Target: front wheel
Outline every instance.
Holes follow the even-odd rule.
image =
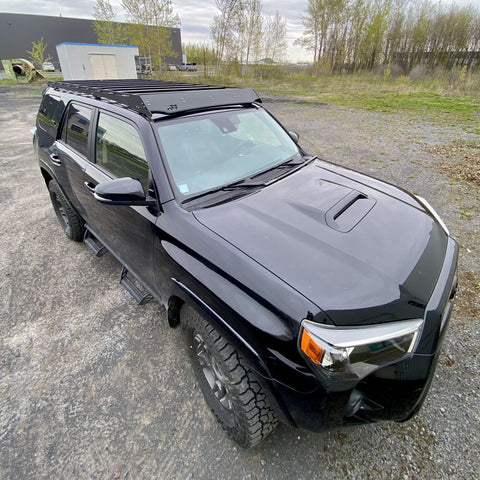
[[[203,317],[185,305],[180,312],[180,317],[194,372],[207,404],[218,421],[231,437],[242,446],[251,447],[257,444],[273,431],[277,424],[278,420],[268,400],[263,380],[250,369],[235,348],[213,327]]]

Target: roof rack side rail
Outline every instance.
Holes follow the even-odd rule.
[[[103,98],[111,100],[121,105],[135,110],[145,116],[151,117],[153,113],[161,113],[169,115],[192,110],[232,105],[244,105],[262,101],[252,88],[234,88],[210,85],[192,84],[173,82],[146,80],[74,80],[72,81],[54,81],[48,82],[49,86],[56,89],[87,94],[99,99]]]

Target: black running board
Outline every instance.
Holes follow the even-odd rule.
[[[128,270],[124,265],[122,268],[120,284],[129,292],[139,305],[144,305],[153,298],[150,294],[143,291],[139,288],[137,286],[128,275]],[[95,256],[100,257],[104,256],[108,251],[106,247],[99,242],[86,226],[83,242],[94,252]]]
[[[85,231],[83,242],[94,252],[95,256],[100,257],[104,256],[108,251],[106,247],[99,243],[92,234],[87,228]]]
[[[136,300],[139,305],[143,305],[150,301],[153,297],[148,293],[144,292],[138,288],[132,280],[128,276],[128,271],[125,266],[122,269],[120,284],[124,286],[124,287],[132,296]]]

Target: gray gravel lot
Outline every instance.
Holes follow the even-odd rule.
[[[239,448],[226,437],[210,414],[196,385],[178,332],[168,327],[163,309],[153,302],[139,308],[119,283],[121,267],[110,255],[96,259],[86,246],[69,241],[60,230],[33,154],[30,133],[40,99],[33,89],[0,87],[0,228],[0,325],[2,332],[0,351],[0,478],[155,479],[339,479],[448,479],[480,479],[480,392],[479,333],[480,293],[474,286],[480,279],[480,187],[450,178],[437,168],[443,157],[426,152],[423,147],[447,144],[456,138],[480,142],[479,136],[454,126],[434,125],[412,115],[394,115],[326,105],[298,104],[267,99],[266,104],[288,127],[300,133],[302,144],[312,153],[387,180],[424,196],[437,209],[461,244],[460,291],[436,376],[420,415],[405,424],[384,423],[313,434],[282,426],[261,445],[249,451]]]

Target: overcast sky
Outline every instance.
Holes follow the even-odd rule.
[[[10,12],[69,17],[76,18],[93,18],[93,10],[96,0],[0,0],[0,12]],[[212,0],[173,0],[174,7],[181,19],[181,34],[183,42],[191,42],[210,41],[209,32],[211,22],[213,17],[217,12]],[[276,10],[287,19],[287,38],[289,46],[287,53],[290,61],[295,62],[299,60],[311,60],[311,54],[293,46],[293,41],[302,34],[303,29],[300,16],[303,12],[308,0],[262,0],[264,15],[275,15]],[[461,6],[470,4],[480,9],[480,0],[441,0],[445,4],[454,3]],[[124,21],[120,0],[110,0],[117,14],[117,21]]]

